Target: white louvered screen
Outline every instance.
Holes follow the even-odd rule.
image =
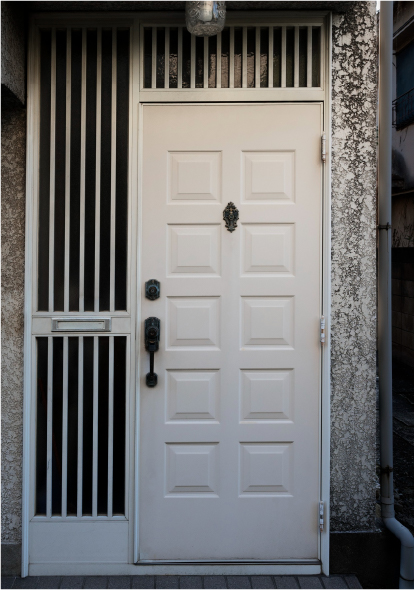
[[[36,520],[125,519],[127,515],[128,420],[132,322],[130,296],[129,154],[130,122],[130,29],[123,26],[98,26],[46,26],[39,31],[39,159],[37,195],[36,265],[32,327],[34,354],[33,401],[34,405],[32,515]]]
[[[189,34],[184,26],[143,26],[142,33],[143,67],[141,89],[207,89],[322,88],[322,25],[305,24],[307,25],[257,26],[234,26],[226,27],[221,34],[208,38],[196,37]]]

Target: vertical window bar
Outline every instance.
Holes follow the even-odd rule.
[[[191,61],[190,82],[190,86],[191,88],[195,88],[196,66],[196,39],[195,35],[191,35]]]
[[[324,67],[324,57],[323,36],[323,28],[319,26],[320,47],[320,55],[319,76],[319,84],[322,88],[323,85]]]
[[[230,46],[229,67],[229,88],[234,88],[234,26],[230,27]]]
[[[204,37],[204,57],[203,78],[203,86],[205,89],[208,88],[209,74],[209,37]]]
[[[92,483],[92,516],[97,518],[97,502],[98,480],[98,389],[99,385],[98,378],[99,365],[98,364],[99,357],[98,356],[98,337],[94,335],[93,342],[93,459],[92,466],[93,464]]]
[[[216,38],[217,45],[216,56],[216,88],[221,88],[221,77],[222,73],[221,69],[222,61],[221,56],[222,58],[222,32],[219,32]]]
[[[271,25],[269,28],[269,33],[268,40],[269,38],[268,55],[268,87],[271,88],[273,87],[273,74],[274,66],[273,68],[274,50],[274,29]]]
[[[183,27],[179,26],[181,27],[178,27],[178,80],[177,85],[178,89],[182,89],[182,82],[183,60]]]
[[[284,88],[286,87],[286,26],[282,26],[281,45],[281,87]]]
[[[49,236],[51,186],[49,186],[51,172],[50,168],[51,154],[51,99],[53,92],[51,85],[51,51],[52,41],[51,30],[41,32],[40,37],[40,113],[39,146],[38,144],[39,163],[37,180],[38,180],[39,201],[38,216],[38,257],[37,278],[38,282],[37,297],[37,311],[52,311],[49,302],[49,263],[50,247]]]
[[[55,220],[55,172],[56,118],[56,29],[52,28],[51,67],[51,83],[50,142],[50,195],[49,218],[49,282],[48,305],[49,311],[53,313],[54,307],[54,242]]]
[[[241,30],[243,31],[242,46],[242,88],[247,88],[247,28],[246,26]]]
[[[77,461],[77,516],[82,517],[82,501],[83,479],[83,409],[84,405],[83,394],[84,372],[83,373],[84,350],[84,340],[81,335],[79,338],[78,367],[78,438],[77,442],[78,446]]]
[[[299,87],[299,26],[295,26],[294,31],[294,87]]]
[[[111,219],[110,240],[111,244],[110,251],[110,311],[114,311],[115,285],[115,234],[116,212],[116,113],[117,91],[117,31],[114,27],[112,30],[112,86],[111,109]]]
[[[62,516],[67,517],[67,479],[68,435],[68,338],[66,335],[63,339],[63,381],[62,419],[62,501]]]
[[[312,87],[312,26],[308,26],[307,29],[307,87]]]
[[[101,182],[101,108],[102,64],[102,30],[100,27],[97,32],[97,71],[96,98],[97,102],[96,109],[96,184],[95,211],[95,273],[94,296],[94,311],[99,312],[99,298],[100,276],[100,204]]]
[[[164,88],[169,88],[169,76],[170,72],[169,68],[170,62],[170,27],[166,26],[165,29],[165,58],[164,63],[165,61],[164,70]]]
[[[80,188],[80,252],[79,275],[79,311],[84,313],[85,278],[85,182],[86,130],[86,61],[87,57],[86,52],[86,29],[82,29],[82,67],[81,100],[81,169]]]
[[[109,375],[108,377],[109,381],[108,390],[109,394],[108,401],[109,406],[108,411],[108,496],[107,511],[108,517],[112,517],[113,513],[113,460],[114,438],[114,336],[109,336]]]
[[[53,452],[52,419],[52,408],[53,386],[53,337],[48,337],[48,366],[47,389],[47,488],[46,515],[49,519],[52,515],[52,460]]]
[[[260,63],[261,57],[260,36],[261,30],[258,25],[255,29],[255,35],[256,33],[255,40],[255,88],[260,88],[261,67]]]
[[[156,88],[157,76],[157,27],[153,27],[152,30],[152,65],[151,84],[151,88]]]
[[[66,121],[65,176],[65,259],[64,264],[65,268],[64,277],[64,311],[69,312],[69,276],[70,242],[70,172],[71,126],[71,29],[67,29],[67,36],[66,59],[67,60],[66,75]]]

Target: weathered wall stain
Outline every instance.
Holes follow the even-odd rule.
[[[24,294],[25,220],[25,193],[26,113],[23,108],[15,108],[8,110],[2,108],[2,145],[1,213],[2,249],[1,253],[2,273],[2,307],[1,311],[2,325],[1,341],[2,345],[2,361],[1,384],[2,391],[1,410],[2,445],[1,449],[2,471],[2,509],[1,513],[2,541],[9,543],[19,542],[21,538],[22,441],[23,383]]]
[[[375,505],[376,460],[375,455],[376,412],[375,403],[376,365],[376,126],[377,56],[376,11],[375,2],[358,2],[344,15],[333,15],[333,35],[332,68],[333,76],[332,101],[332,266],[331,387],[331,528],[336,531],[367,530],[374,527]]]

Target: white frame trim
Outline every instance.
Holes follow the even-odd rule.
[[[32,332],[32,317],[37,314],[34,309],[37,298],[33,277],[37,269],[37,250],[31,246],[37,234],[37,216],[34,209],[38,170],[35,164],[38,160],[39,114],[39,27],[84,24],[105,25],[117,18],[117,27],[130,27],[130,85],[129,180],[128,205],[130,213],[128,254],[130,278],[127,303],[136,340],[135,347],[132,332],[129,350],[127,387],[132,388],[129,378],[135,376],[135,386],[130,393],[129,421],[126,427],[129,438],[126,442],[126,454],[129,449],[129,463],[125,466],[130,475],[126,489],[126,515],[130,514],[129,541],[130,564],[47,564],[48,573],[61,575],[80,574],[200,574],[304,574],[329,573],[330,491],[330,324],[331,302],[331,113],[331,12],[322,12],[292,13],[233,13],[229,19],[230,24],[252,24],[270,26],[270,21],[308,25],[311,19],[323,20],[324,47],[321,56],[321,88],[281,89],[178,89],[174,94],[170,89],[140,90],[140,29],[141,25],[172,23],[178,17],[183,22],[183,16],[172,13],[54,13],[33,15],[29,33],[26,189],[25,295],[23,437],[22,544],[22,577],[29,575],[29,524],[32,505],[30,490],[33,472],[33,454],[30,443],[34,412],[31,396],[35,363]],[[322,253],[322,312],[326,319],[326,343],[322,349],[321,384],[321,499],[325,504],[325,530],[320,535],[320,564],[287,562],[271,564],[217,564],[137,565],[139,533],[138,523],[139,491],[139,429],[140,419],[139,394],[139,359],[141,338],[141,278],[139,264],[141,253],[141,170],[142,136],[141,113],[144,102],[165,102],[167,98],[169,102],[284,102],[322,102],[324,110],[324,127],[327,138],[327,160],[323,170]],[[30,575],[45,574],[44,564],[35,564],[30,567]],[[127,316],[128,312],[119,312],[113,315]],[[43,316],[53,315],[46,312],[38,312]],[[74,312],[64,316],[80,315]]]

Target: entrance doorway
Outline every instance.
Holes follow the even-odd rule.
[[[154,354],[154,369],[158,376],[156,387],[146,385],[150,354],[142,346],[140,395],[141,437],[140,468],[140,561],[300,560],[318,558],[319,446],[320,353],[319,322],[321,311],[321,207],[322,181],[320,151],[322,112],[320,104],[143,105],[142,226],[142,322],[152,316],[160,321],[159,349]],[[160,296],[154,300],[144,297],[144,282],[152,280],[160,281]],[[226,209],[232,209],[236,224],[226,223]]]

